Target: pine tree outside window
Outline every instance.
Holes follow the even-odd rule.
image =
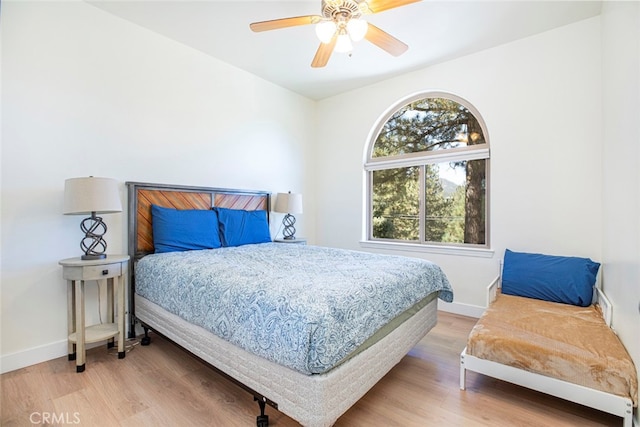
[[[367,200],[367,241],[396,242],[430,245],[488,248],[488,200],[489,144],[484,122],[475,108],[463,99],[451,94],[430,92],[418,95],[399,103],[399,107],[382,119],[372,134],[365,165]]]

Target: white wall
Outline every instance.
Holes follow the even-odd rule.
[[[108,14],[83,2],[2,2],[2,127],[1,260],[2,264],[1,347],[2,372],[66,354],[66,286],[58,260],[80,255],[80,216],[62,216],[64,179],[89,175],[110,177],[121,181],[122,201],[126,205],[124,181],[135,181],[267,190],[274,192],[292,190],[311,195],[312,165],[308,162],[315,106],[311,101],[184,46]],[[126,208],[122,214],[104,215],[109,228],[106,238],[109,253],[126,253]],[[300,232],[312,238],[313,226],[306,232],[304,224],[313,222],[313,209],[307,209],[298,222]],[[87,307],[88,321],[98,321],[96,303]],[[95,284],[89,283],[88,301],[97,300]]]
[[[374,85],[320,101],[318,107],[317,168],[328,171],[317,183],[317,239],[323,245],[359,249],[363,218],[362,162],[369,132],[383,112],[397,101],[415,92],[432,89],[450,92],[465,98],[479,110],[487,125],[491,149],[490,196],[490,231],[491,247],[495,252],[492,258],[486,258],[410,252],[406,255],[426,257],[441,265],[454,286],[456,306],[444,309],[473,313],[485,305],[485,287],[497,273],[505,249],[590,257],[602,261],[601,65],[600,19],[597,17],[551,31],[434,66]]]
[[[640,171],[640,130],[638,126],[640,115],[640,2],[604,2],[602,15],[603,41],[603,103],[604,109],[603,132],[604,145],[602,153],[604,168],[603,201],[604,211],[604,222],[603,257],[605,265],[603,272],[603,286],[615,308],[614,312],[613,325],[635,361],[640,379]]]
[[[485,305],[484,286],[496,275],[504,248],[591,257],[604,263],[604,285],[617,307],[614,323],[639,366],[637,303],[639,250],[638,99],[638,61],[638,4],[605,5],[602,23],[599,17],[441,64],[353,92],[314,103],[182,45],[117,18],[81,2],[2,3],[2,56],[1,287],[1,346],[2,372],[66,354],[66,289],[57,260],[79,255],[80,217],[61,215],[64,179],[90,175],[111,177],[122,181],[139,181],[304,192],[306,212],[298,218],[299,233],[322,245],[359,249],[362,226],[362,162],[368,135],[377,118],[394,102],[420,90],[438,89],[461,95],[479,109],[487,125],[491,146],[491,258],[408,253],[438,261],[450,278],[456,293],[456,305],[445,309],[471,312]],[[126,213],[107,215],[109,252],[126,252]],[[97,319],[97,307],[88,307],[88,318]],[[635,28],[635,39],[627,37],[629,28]]]

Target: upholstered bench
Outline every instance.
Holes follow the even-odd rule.
[[[471,332],[460,359],[460,388],[464,390],[466,371],[469,370],[510,382],[623,417],[625,427],[632,427],[633,408],[637,406],[638,383],[636,369],[630,356],[610,325],[612,309],[611,304],[602,291],[596,288],[594,302],[575,304],[552,301],[513,294],[526,294],[533,291],[513,285],[504,292],[504,282],[514,279],[531,280],[544,288],[532,271],[514,273],[508,261],[531,261],[527,258],[519,259],[520,253],[506,253],[502,277],[496,278],[488,287],[488,307]],[[566,293],[567,279],[562,277],[565,273],[573,274],[573,269],[557,271],[542,264],[543,269],[557,282],[554,286],[563,286]],[[519,269],[537,269],[537,262],[516,263]],[[597,266],[592,278],[587,279],[583,285],[593,288]],[[554,299],[553,285],[550,292],[544,296]]]

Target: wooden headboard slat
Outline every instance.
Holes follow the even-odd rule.
[[[267,210],[268,208],[267,200],[264,197],[258,196],[231,194],[215,194],[214,206],[234,209],[253,210]]]

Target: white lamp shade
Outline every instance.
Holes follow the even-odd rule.
[[[92,212],[99,213],[114,213],[123,211],[119,193],[117,181],[109,178],[87,177],[81,178],[72,178],[65,181],[64,203],[63,214],[91,214]]]
[[[336,44],[334,48],[336,52],[343,53],[347,53],[352,51],[353,50],[353,46],[350,38],[348,34],[346,33],[338,35]]]
[[[284,213],[295,214],[299,214],[303,213],[302,195],[297,193],[278,193],[275,206],[275,212]]]
[[[349,35],[354,42],[361,41],[365,36],[368,30],[368,23],[362,19],[357,18],[355,19],[351,19],[347,24],[347,30]]]
[[[315,27],[316,34],[320,41],[325,44],[329,43],[332,39],[336,31],[337,27],[333,21],[320,21]]]

